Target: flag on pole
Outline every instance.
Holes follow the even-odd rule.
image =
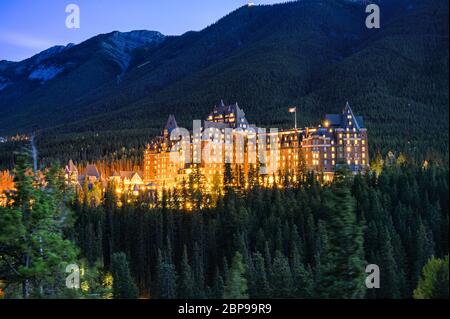
[[[296,112],[296,107],[291,107],[288,109],[289,113],[293,113]]]

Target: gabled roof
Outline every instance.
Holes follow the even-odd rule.
[[[210,125],[210,127],[216,127],[220,128],[229,126],[234,127],[239,127],[242,125],[250,126],[245,116],[245,112],[240,108],[237,102],[235,104],[227,105],[224,104],[223,100],[221,100],[220,105],[215,105],[212,113],[207,117],[213,117],[223,115],[225,125]],[[229,122],[225,120],[226,116],[230,114],[234,114],[234,122]]]
[[[133,171],[120,171],[120,177],[122,178],[126,178],[131,179],[133,177],[134,173]]]
[[[120,173],[120,177],[124,179],[124,178],[128,178],[130,181],[135,175],[139,175],[137,176],[142,179],[142,173],[135,171],[121,171]]]
[[[215,107],[214,105],[213,114],[223,114],[223,115],[227,114],[234,113],[237,115],[237,113],[241,113],[242,111],[239,107],[237,103],[230,105],[225,105],[222,99],[219,106],[216,105]]]
[[[88,164],[86,168],[86,176],[100,178],[100,174],[96,166],[97,165],[89,164]]]

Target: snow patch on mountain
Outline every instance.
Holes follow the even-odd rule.
[[[31,80],[39,80],[42,82],[46,82],[52,79],[62,72],[63,70],[64,72],[64,67],[52,66],[40,65],[35,69],[31,72],[28,78]]]
[[[0,76],[0,91],[1,91],[7,87],[8,85],[12,84],[7,78]]]
[[[7,86],[11,84],[12,83],[0,83],[0,91],[1,91],[7,87]]]
[[[15,68],[12,70],[16,76],[28,76],[29,79],[34,78],[33,72],[38,68],[37,74],[40,74],[39,68],[47,68],[43,64],[50,59],[51,59],[74,45],[72,43],[65,46],[59,45],[61,46],[54,46],[48,49],[43,51],[32,57],[27,59],[20,62],[17,62]]]
[[[133,51],[139,48],[147,46],[156,45],[162,42],[165,38],[165,36],[158,32],[154,31],[133,31],[124,33],[118,32],[113,32],[107,40],[102,43],[102,47],[113,59],[119,66],[122,72],[117,76],[119,81],[123,75],[127,70],[131,62]]]

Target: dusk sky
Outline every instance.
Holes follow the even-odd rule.
[[[245,0],[130,0],[66,0],[1,0],[0,5],[0,60],[18,61],[29,57],[54,45],[64,45],[70,43],[79,43],[99,33],[107,33],[113,31],[128,31],[142,29],[159,31],[166,35],[178,35],[190,30],[200,30],[209,25],[240,6],[247,4]],[[79,5],[80,11],[80,29],[68,29],[65,25],[65,20],[68,15],[65,11],[66,6],[71,3]],[[254,4],[271,4],[281,2],[280,0],[253,0]]]

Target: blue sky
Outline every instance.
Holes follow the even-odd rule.
[[[0,60],[18,61],[31,56],[51,46],[72,43],[79,43],[97,34],[115,31],[127,31],[140,29],[155,30],[167,35],[178,35],[190,30],[200,30],[219,19],[231,11],[243,5],[247,4],[247,0],[66,0],[0,0]],[[65,11],[66,6],[71,3],[79,5],[80,11],[80,29],[66,29],[65,22],[67,15]],[[255,5],[262,4],[270,4],[283,2],[279,0],[252,0]]]

